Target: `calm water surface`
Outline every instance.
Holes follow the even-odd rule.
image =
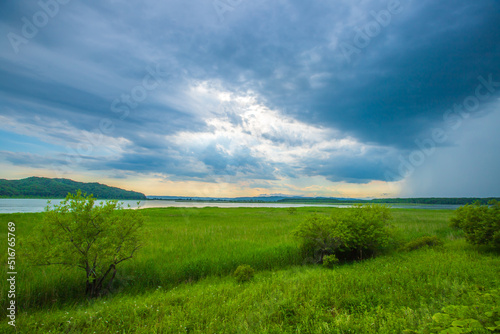
[[[200,208],[205,207],[216,207],[225,208],[248,207],[275,208],[300,207],[350,207],[350,205],[333,204],[329,205],[313,204],[297,204],[275,203],[231,203],[197,202],[179,202],[167,200],[148,200],[140,203],[140,208],[182,207]],[[47,204],[48,199],[0,199],[0,213],[18,213],[43,212]],[[428,205],[394,204],[390,207],[397,208],[439,209],[456,209],[460,205]],[[137,208],[137,200],[123,200],[124,206],[130,205],[133,208]],[[52,205],[58,204],[63,200],[57,199],[50,200]]]

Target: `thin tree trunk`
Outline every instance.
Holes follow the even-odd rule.
[[[107,290],[110,291],[111,291],[112,283],[116,275],[116,273],[117,271],[115,266],[113,264],[113,273],[111,278],[109,282],[108,283]]]

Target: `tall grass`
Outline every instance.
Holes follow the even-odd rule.
[[[240,285],[230,277],[209,277],[195,284],[184,284],[169,290],[159,288],[154,292],[143,295],[122,294],[97,300],[85,305],[75,306],[48,313],[44,311],[27,312],[21,315],[22,331],[28,333],[44,333],[49,331],[64,333],[103,333],[118,332],[153,333],[401,333],[406,329],[420,329],[432,322],[432,315],[448,305],[471,306],[472,317],[479,317],[489,309],[483,305],[488,297],[480,292],[498,286],[498,269],[500,262],[497,256],[485,255],[466,248],[462,240],[449,242],[451,246],[438,249],[424,249],[413,252],[383,257],[343,266],[331,271],[321,267],[297,266],[290,269],[258,272],[254,280]],[[483,334],[489,331],[476,331]]]
[[[302,220],[301,214],[291,215],[280,209],[230,209],[208,208],[199,209],[167,208],[165,209],[144,209],[145,225],[148,230],[148,238],[144,246],[133,260],[122,263],[118,269],[115,290],[137,293],[158,286],[171,287],[183,282],[196,280],[211,275],[226,275],[243,263],[249,264],[258,270],[278,268],[300,263],[295,242],[288,232]],[[84,274],[75,269],[63,269],[59,267],[29,267],[22,257],[22,239],[31,233],[34,225],[42,219],[42,214],[0,215],[2,226],[2,242],[6,247],[7,235],[6,223],[13,220],[16,224],[18,243],[17,248],[18,268],[18,305],[24,309],[49,305],[57,307],[61,304],[81,302]],[[0,292],[4,293],[7,286],[2,280],[0,287]],[[6,264],[6,251],[0,259]],[[6,305],[6,300],[2,299],[2,307]]]
[[[244,331],[269,332],[290,331],[298,324],[306,331],[325,332],[335,324],[336,328],[355,328],[355,320],[377,316],[377,307],[398,313],[410,307],[414,319],[401,325],[410,327],[426,319],[445,302],[466,302],[467,292],[475,286],[492,286],[498,284],[498,258],[480,254],[463,243],[459,233],[448,227],[449,210],[393,209],[393,232],[399,244],[426,235],[436,235],[447,242],[443,250],[422,250],[407,254],[396,253],[365,262],[342,266],[333,271],[303,266],[297,245],[290,232],[311,213],[330,214],[334,208],[300,208],[292,215],[286,209],[238,208],[229,209],[211,208],[163,208],[143,210],[149,237],[146,244],[134,259],[120,265],[113,295],[106,299],[89,302],[83,298],[84,281],[83,272],[52,267],[29,267],[21,256],[22,244],[18,244],[17,303],[30,330],[43,332],[42,317],[50,309],[50,323],[63,331],[86,331],[94,328],[137,331],[147,333],[152,325],[157,332],[178,332],[182,329],[203,332],[233,332]],[[41,220],[43,214],[0,215],[2,244],[6,244],[6,221],[16,221],[18,238],[29,235],[34,225]],[[237,285],[228,276],[239,264],[250,264],[257,272],[255,281],[246,285]],[[0,295],[6,296],[7,283],[3,279],[0,284]],[[383,328],[381,320],[376,320],[375,328]],[[70,313],[74,320],[68,320],[64,312]],[[2,263],[6,262],[6,253],[0,256]],[[8,301],[2,298],[2,310]],[[231,313],[236,320],[230,320]]]

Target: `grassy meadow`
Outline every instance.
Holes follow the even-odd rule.
[[[112,293],[104,297],[89,301],[84,296],[84,271],[58,267],[30,267],[22,258],[22,241],[42,218],[42,214],[0,214],[2,246],[7,249],[7,221],[16,222],[17,262],[16,303],[18,310],[16,331],[22,333],[360,333],[438,333],[455,321],[474,320],[491,329],[497,319],[500,302],[500,258],[493,252],[468,245],[460,232],[448,227],[452,210],[392,209],[394,242],[392,249],[377,257],[359,262],[342,264],[332,269],[303,263],[298,244],[290,232],[313,213],[328,215],[339,208],[299,208],[292,215],[287,209],[271,208],[177,208],[143,209],[148,238],[145,245],[133,259],[120,264]],[[400,251],[399,246],[425,235],[437,235],[445,244],[441,247],[426,247],[410,252]],[[1,333],[15,332],[4,316],[8,305],[6,280],[2,279],[0,285],[2,310]],[[255,277],[247,283],[237,283],[231,274],[240,264],[249,264],[255,271]],[[491,333],[495,331],[480,327],[471,329],[473,333]],[[7,254],[3,251],[0,257],[6,271]],[[461,330],[470,329],[475,323],[469,321]]]

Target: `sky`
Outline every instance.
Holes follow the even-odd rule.
[[[229,0],[109,1],[42,0],[38,1],[3,1],[0,5],[0,178],[17,179],[32,176],[68,178],[85,182],[99,182],[152,195],[220,197],[286,195],[372,198],[377,197],[500,197],[500,2],[492,0],[386,0],[310,0]]]

